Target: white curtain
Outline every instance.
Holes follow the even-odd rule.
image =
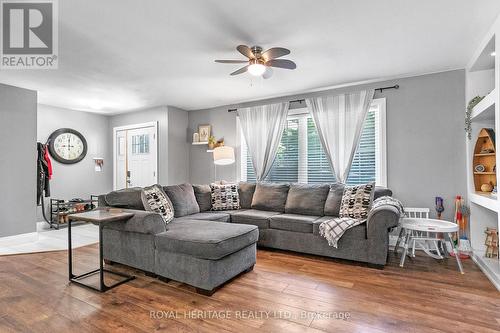
[[[336,176],[338,182],[345,183],[347,180],[354,155],[360,139],[363,123],[373,99],[374,91],[373,89],[333,96],[327,96],[311,98],[306,98],[307,105],[317,128],[321,143],[327,157]]]
[[[264,180],[271,168],[277,153],[283,132],[286,125],[289,103],[287,102],[240,109],[238,111],[242,132],[246,141],[249,155],[251,157],[257,181]]]

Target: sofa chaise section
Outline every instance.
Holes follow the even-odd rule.
[[[164,278],[176,280],[196,287],[198,292],[210,295],[222,284],[243,272],[252,269],[256,261],[256,243],[260,234],[256,226],[237,224],[230,224],[211,221],[189,220],[178,219],[168,224],[168,230],[157,235],[155,239],[155,273]]]

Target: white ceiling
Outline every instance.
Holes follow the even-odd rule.
[[[270,1],[216,0],[150,0],[146,1],[134,0],[65,0],[59,2],[59,70],[4,70],[0,72],[0,82],[38,90],[40,103],[62,107],[111,114],[160,105],[171,105],[190,110],[300,92],[345,83],[402,75],[434,72],[464,67],[478,44],[500,11],[500,0],[376,0],[274,0]],[[293,71],[276,69],[270,80],[251,78],[247,73],[233,78],[229,76],[239,65],[214,64],[214,59],[242,59],[235,49],[237,44],[261,45],[264,49],[275,46],[290,48],[291,53],[287,58],[294,60],[299,68]]]

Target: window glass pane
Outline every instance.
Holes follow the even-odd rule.
[[[330,164],[323,150],[317,130],[315,126],[314,121],[311,117],[308,117],[307,122],[307,175],[308,183],[333,183],[337,181],[331,169]]]
[[[148,154],[149,152],[149,135],[145,134],[141,134],[143,135],[136,135],[132,136],[132,154]]]
[[[267,181],[284,182],[298,182],[298,163],[299,159],[298,148],[298,132],[299,128],[298,123],[298,119],[287,120],[287,126],[284,130],[280,145],[274,162],[270,172],[266,179]]]
[[[287,121],[287,126],[284,130],[281,142],[274,162],[270,172],[266,179],[267,181],[282,182],[298,182],[298,119],[291,119]],[[256,181],[255,173],[253,167],[250,155],[247,153],[247,181],[252,182]]]
[[[377,137],[375,127],[376,111],[371,111],[367,113],[359,144],[355,155],[353,161],[347,182],[347,184],[351,185],[364,184],[368,182],[376,180],[376,137]]]

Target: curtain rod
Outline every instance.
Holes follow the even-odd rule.
[[[373,90],[378,91],[382,93],[384,90],[395,89],[399,89],[400,86],[397,84],[393,86],[383,87],[377,88]],[[299,99],[295,100],[289,101],[289,103],[301,103],[305,102],[305,99]],[[233,109],[228,109],[228,112],[235,112],[238,110],[235,108]]]

